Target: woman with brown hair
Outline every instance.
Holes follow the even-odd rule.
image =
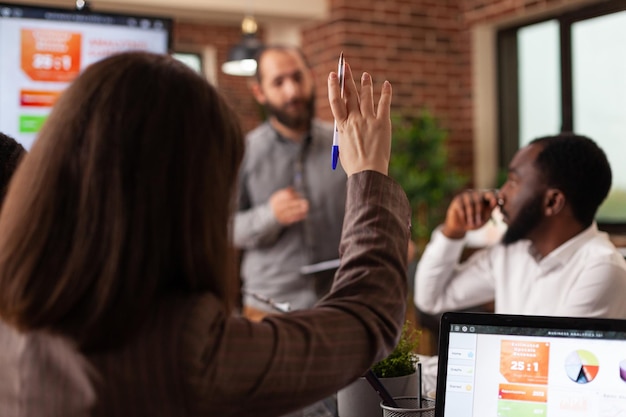
[[[376,111],[371,78],[365,73],[359,93],[348,68],[345,99],[340,99],[336,73],[329,77],[329,99],[342,136],[341,161],[348,177],[348,200],[341,247],[342,261],[332,292],[313,309],[275,317],[256,324],[233,314],[235,284],[233,255],[228,234],[236,175],[244,149],[237,118],[214,88],[188,68],[168,56],[131,51],[105,59],[89,67],[61,96],[32,149],[15,173],[0,220],[0,416],[122,415],[126,416],[277,415],[321,399],[358,377],[395,345],[404,316],[405,279],[409,210],[403,191],[386,176],[389,157],[391,86],[385,82]]]

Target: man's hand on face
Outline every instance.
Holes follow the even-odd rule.
[[[449,238],[458,239],[464,237],[467,231],[475,230],[481,227],[490,219],[492,211],[498,204],[498,197],[495,190],[467,190],[454,198],[448,208],[445,221],[442,229],[442,233]]]
[[[300,194],[291,187],[288,187],[274,192],[270,198],[269,202],[275,217],[280,224],[285,225],[289,225],[304,220],[307,216],[309,208],[308,200],[304,199]]]

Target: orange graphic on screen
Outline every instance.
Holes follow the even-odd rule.
[[[46,29],[21,29],[21,68],[33,81],[54,82],[70,82],[80,73],[81,41],[81,34],[72,32]]]
[[[500,372],[508,382],[534,384],[543,385],[547,384],[548,379],[549,361],[549,343],[543,342],[501,340]]]
[[[547,402],[547,387],[543,386],[530,385],[508,384],[500,384],[499,389],[498,398],[504,400],[511,400],[537,402]]]

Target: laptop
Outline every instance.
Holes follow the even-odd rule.
[[[435,417],[527,417],[626,416],[626,320],[596,319],[506,315],[479,313],[446,313],[442,316],[440,328],[438,372]]]

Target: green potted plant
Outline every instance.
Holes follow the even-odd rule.
[[[417,245],[417,253],[421,253],[433,229],[443,221],[449,201],[455,192],[465,185],[467,179],[449,165],[446,143],[448,136],[448,132],[442,128],[439,122],[429,111],[424,109],[417,114],[395,114],[392,119],[393,129],[392,149],[389,170],[389,175],[401,185],[406,193],[413,211],[412,238]]]
[[[419,333],[410,322],[405,321],[399,342],[389,355],[374,365],[371,369],[385,387],[392,397],[411,396],[415,397],[419,386],[416,365],[418,359],[415,354],[419,341]],[[339,417],[379,417],[383,415],[380,405],[381,400],[375,391],[365,378],[362,377],[338,392],[337,398]]]
[[[424,330],[422,344],[423,352],[436,352],[436,338],[438,326],[438,317],[425,315],[413,307],[413,279],[419,258],[420,258],[434,228],[443,222],[449,202],[455,193],[466,184],[467,178],[450,166],[447,147],[448,133],[441,125],[440,121],[428,110],[423,109],[416,112],[395,113],[392,118],[392,131],[393,135],[389,174],[393,178],[401,185],[408,197],[412,210],[412,233],[413,249],[409,259],[408,277],[410,290],[407,301],[409,308],[415,315],[416,320]]]
[[[399,342],[391,353],[385,358],[374,365],[371,369],[378,378],[389,378],[406,376],[415,373],[418,358],[415,354],[419,343],[419,331],[413,327],[409,320],[404,323]]]

